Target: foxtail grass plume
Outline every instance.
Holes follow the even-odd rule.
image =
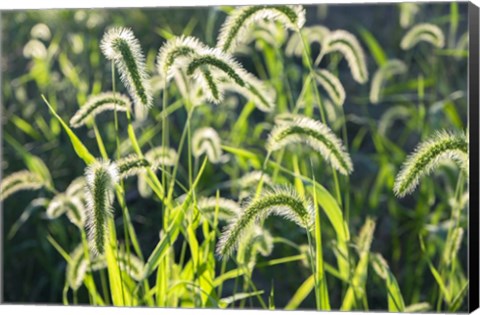
[[[108,230],[108,220],[112,215],[112,194],[115,184],[118,182],[119,172],[115,164],[108,161],[97,160],[86,169],[87,191],[87,220],[88,238],[93,254],[103,254],[106,246]]]
[[[195,55],[200,55],[209,48],[197,39],[197,38],[189,36],[181,36],[179,37],[174,37],[168,40],[160,49],[157,58],[157,70],[162,76],[166,78],[167,82],[173,77],[177,66],[185,66],[188,60]]]
[[[217,253],[224,257],[228,257],[235,249],[253,223],[265,218],[272,214],[282,216],[287,219],[294,222],[301,227],[310,230],[313,223],[313,205],[311,201],[300,197],[292,187],[288,186],[270,189],[263,193],[257,198],[252,200],[245,208],[240,216],[229,224],[223,231],[217,246]]]
[[[240,189],[244,190],[249,189],[255,188],[259,181],[262,180],[264,185],[272,186],[273,182],[271,178],[268,174],[265,174],[260,171],[253,171],[245,174],[237,180],[237,183]]]
[[[154,170],[164,166],[174,166],[177,159],[177,153],[173,148],[160,146],[159,147],[155,147],[151,149],[145,153],[145,158],[151,165]]]
[[[133,280],[139,281],[143,280],[144,262],[138,257],[131,253],[128,254],[124,248],[121,248],[117,253],[117,261],[120,269],[128,274]]]
[[[464,233],[464,229],[460,227],[457,227],[453,229],[451,236],[447,241],[445,246],[443,258],[444,261],[447,266],[450,266],[457,256],[462,242]]]
[[[339,52],[344,56],[348,63],[353,79],[359,83],[363,84],[367,82],[368,78],[368,73],[365,56],[362,48],[356,37],[352,34],[343,30],[336,30],[327,34],[322,42],[321,54],[325,55],[334,52]]]
[[[38,174],[25,170],[17,172],[13,173],[2,179],[0,186],[0,201],[3,201],[11,195],[19,191],[26,190],[38,190],[44,186],[44,182]]]
[[[414,26],[405,34],[401,41],[400,46],[403,50],[409,50],[422,41],[430,43],[434,46],[438,48],[443,48],[445,44],[445,40],[444,35],[440,28],[433,24],[426,23],[422,23]]]
[[[326,27],[319,25],[314,25],[316,26],[303,27],[300,32],[294,32],[290,37],[287,43],[285,50],[285,54],[288,56],[294,56],[301,57],[304,52],[304,48],[302,40],[302,36],[308,45],[312,45],[316,43],[321,45],[324,38],[329,34],[330,30]]]
[[[353,166],[349,154],[346,152],[340,139],[334,135],[332,131],[325,125],[318,121],[306,117],[302,117],[289,122],[280,124],[275,126],[268,138],[266,147],[269,152],[276,151],[292,144],[306,144],[321,155],[329,163],[342,174],[347,175],[353,171]]]
[[[108,110],[112,111],[117,110],[115,111],[123,112],[130,111],[131,105],[130,100],[124,95],[117,93],[109,92],[101,93],[101,94],[89,97],[87,101],[75,114],[71,119],[70,122],[71,127],[76,128],[80,127],[86,124],[89,118],[93,118],[97,115],[103,112]]]
[[[245,234],[238,246],[237,261],[240,265],[246,266],[250,270],[252,270],[256,263],[257,254],[260,254],[265,257],[270,255],[272,253],[274,244],[273,243],[273,238],[269,232],[258,225],[253,225]]]
[[[405,120],[412,115],[411,111],[409,108],[402,105],[395,105],[386,110],[380,118],[377,125],[378,127],[378,131],[381,135],[386,136],[388,131],[393,125],[396,120]]]
[[[402,61],[395,59],[388,61],[376,71],[374,75],[371,83],[371,87],[369,97],[371,103],[376,104],[380,101],[381,92],[386,81],[390,78],[395,75],[406,73],[407,69],[406,65]]]
[[[419,4],[406,2],[407,3],[399,3],[400,15],[399,20],[400,18],[400,24],[402,28],[406,28],[413,24],[415,17],[415,16],[419,11],[420,9]]]
[[[227,18],[221,28],[217,43],[217,48],[220,48],[223,52],[230,53],[234,53],[237,46],[245,41],[247,34],[250,30],[252,25],[261,20],[272,20],[280,22],[287,28],[293,30],[298,30],[302,28],[305,22],[305,11],[301,5],[279,5],[277,6],[246,6],[235,9]]]
[[[118,170],[118,175],[119,179],[125,179],[129,177],[138,175],[143,172],[147,168],[151,166],[147,159],[142,158],[135,154],[134,154],[124,157],[116,161],[116,166]]]
[[[231,221],[241,214],[241,209],[237,202],[233,201],[234,200],[218,197],[220,198],[212,197],[203,197],[198,200],[197,206],[199,211],[203,215],[208,219],[213,221],[216,211],[218,211],[218,220],[227,221]]]
[[[337,77],[327,70],[318,70],[314,72],[314,76],[318,84],[320,84],[326,91],[333,103],[338,106],[342,106],[345,102],[346,94],[343,86],[340,81]]]
[[[137,109],[137,107],[149,108],[152,104],[152,100],[151,89],[149,83],[150,81],[146,71],[144,58],[141,47],[138,41],[135,37],[131,29],[123,28],[112,28],[106,32],[101,42],[101,49],[106,58],[115,62],[121,77],[123,83],[134,100],[135,112],[140,112],[144,109]]]
[[[194,156],[198,158],[203,154],[206,154],[211,163],[217,163],[221,162],[222,158],[221,140],[217,132],[213,128],[209,127],[206,127],[195,130],[192,139],[192,152]]]
[[[373,237],[376,225],[375,221],[371,218],[367,218],[364,224],[361,228],[358,235],[355,240],[355,244],[356,244],[359,255],[361,255],[370,251],[371,244],[373,240]]]
[[[245,83],[245,86],[240,86],[230,81],[224,76],[219,79],[222,88],[228,91],[232,91],[237,93],[243,96],[247,99],[253,102],[256,107],[261,111],[266,112],[272,112],[275,108],[275,99],[276,95],[275,90],[264,82],[260,80],[253,75],[249,73],[243,72],[242,77]]]
[[[431,138],[419,144],[412,154],[407,158],[402,167],[395,180],[394,189],[395,196],[402,197],[410,193],[415,189],[419,182],[423,177],[428,175],[435,170],[442,161],[451,160],[457,163],[461,169],[468,174],[469,161],[468,150],[468,138],[463,134],[458,134],[445,131],[438,131]]]
[[[88,270],[88,262],[85,258],[83,244],[79,244],[70,255],[70,261],[67,266],[66,271],[66,278],[68,283],[70,287],[74,291],[78,290],[82,284],[86,274]]]

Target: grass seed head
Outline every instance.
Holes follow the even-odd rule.
[[[362,84],[366,83],[368,79],[368,73],[365,55],[363,49],[355,36],[347,31],[341,30],[336,30],[327,34],[322,42],[322,48],[321,53],[325,55],[332,52],[339,52],[344,56],[347,61],[354,80]]]
[[[19,191],[26,190],[37,190],[43,187],[45,183],[39,175],[35,173],[25,170],[13,173],[2,179],[0,186],[0,201],[3,201],[11,195]]]
[[[318,153],[336,169],[342,174],[347,175],[353,171],[353,166],[349,154],[346,152],[340,139],[334,135],[332,131],[327,126],[322,123],[306,117],[301,117],[289,122],[283,123],[275,126],[268,138],[266,147],[268,151],[273,152],[292,144],[306,144]]]
[[[445,40],[444,35],[440,28],[434,24],[426,23],[422,23],[414,26],[405,34],[401,41],[400,46],[403,50],[408,50],[412,48],[422,41],[430,43],[434,46],[438,48],[443,48],[445,44]]]
[[[297,30],[303,27],[305,20],[305,11],[301,5],[287,5],[279,6],[246,6],[235,9],[227,18],[221,28],[217,43],[217,47],[223,51],[229,53],[233,53],[238,45],[245,41],[252,25],[261,20],[271,20],[278,21],[284,25],[287,29]]]
[[[87,221],[88,237],[92,252],[96,255],[104,253],[107,240],[108,228],[108,219],[112,214],[112,194],[114,187],[118,180],[119,172],[116,165],[107,161],[97,160],[86,169],[87,189]]]
[[[217,246],[217,253],[223,257],[228,257],[234,250],[242,239],[253,223],[265,218],[272,214],[281,216],[308,230],[312,229],[313,223],[313,205],[310,200],[307,200],[300,197],[293,188],[289,186],[279,187],[270,189],[257,198],[248,203],[241,215],[235,220],[230,223],[223,231]]]
[[[440,131],[435,133],[432,137],[421,143],[417,147],[404,163],[395,180],[394,188],[394,192],[398,197],[402,197],[412,192],[423,177],[428,175],[436,169],[440,163],[446,160],[450,160],[456,162],[462,170],[468,173],[469,156],[468,155],[468,142],[467,137],[463,134],[456,134],[445,131]]]
[[[345,101],[346,95],[343,85],[337,77],[327,70],[319,70],[314,73],[314,76],[318,84],[319,84],[326,90],[328,95],[335,105],[339,106],[343,105]]]
[[[124,95],[117,93],[109,92],[101,93],[101,94],[89,97],[87,101],[75,114],[70,120],[70,124],[73,128],[77,128],[85,125],[89,118],[93,118],[97,115],[105,111],[115,111],[123,112],[130,111],[131,105],[130,100]]]
[[[135,107],[144,107],[149,108],[152,104],[152,97],[149,77],[146,71],[144,56],[140,45],[138,41],[135,37],[131,29],[123,28],[112,28],[106,32],[101,42],[101,49],[106,58],[115,62],[121,77],[123,83],[134,100]]]
[[[395,75],[406,73],[407,69],[405,63],[396,59],[392,59],[394,60],[390,60],[376,71],[374,75],[371,83],[371,87],[369,97],[371,103],[376,104],[380,101],[381,92],[386,81],[391,77]]]
[[[195,157],[201,156],[202,154],[206,154],[211,163],[217,163],[221,162],[222,158],[221,140],[217,132],[213,128],[209,127],[206,127],[195,130],[192,139],[192,152]]]

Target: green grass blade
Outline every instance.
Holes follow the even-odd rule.
[[[63,120],[56,112],[46,99],[44,95],[41,96],[54,116],[60,123],[67,134],[77,155],[88,165],[95,161],[94,157],[83,144],[80,140],[75,134]]]

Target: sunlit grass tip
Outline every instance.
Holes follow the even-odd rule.
[[[388,61],[376,71],[374,75],[371,83],[371,87],[369,97],[371,103],[376,104],[380,101],[381,92],[386,81],[391,77],[395,75],[406,73],[407,67],[403,61],[395,59],[393,59]]]
[[[145,64],[145,59],[139,42],[135,37],[131,29],[125,28],[112,28],[105,33],[101,42],[101,50],[107,59],[114,61],[120,73],[121,79],[134,101],[135,106],[143,106],[147,108],[151,107],[152,103],[152,97],[149,77],[146,71]]]
[[[412,48],[419,43],[423,41],[430,43],[434,46],[438,48],[443,48],[445,44],[445,40],[444,35],[441,29],[437,26],[433,24],[427,23],[421,23],[414,26],[405,34],[401,41],[400,46],[403,50],[407,50]]]
[[[245,232],[250,228],[253,223],[265,218],[272,214],[281,216],[310,231],[313,224],[313,205],[309,199],[305,199],[299,196],[297,192],[290,186],[282,186],[264,191],[259,197],[254,199],[247,204],[241,215],[237,219],[233,221],[224,229],[217,245],[217,254],[223,257],[228,257],[237,247],[243,237]]]
[[[113,200],[112,192],[116,183],[118,182],[119,172],[115,164],[108,161],[97,160],[87,168],[85,174],[87,182],[87,221],[88,237],[91,249],[94,254],[103,254],[106,246],[108,230],[108,219],[113,215],[112,204]]]
[[[463,134],[444,131],[438,131],[431,137],[418,145],[414,151],[403,164],[401,170],[396,177],[394,187],[395,196],[402,197],[412,192],[423,177],[428,175],[436,169],[442,161],[451,160],[457,163],[461,169],[468,174],[469,157],[468,152],[468,138]]]
[[[266,147],[269,152],[276,151],[292,144],[306,144],[318,153],[336,169],[342,174],[347,175],[353,171],[353,165],[350,156],[346,151],[341,141],[327,126],[320,122],[306,117],[301,117],[289,122],[283,123],[275,126],[271,132],[267,141]]]
[[[339,52],[344,56],[348,63],[353,79],[362,84],[367,82],[368,78],[368,73],[366,60],[364,52],[360,44],[355,36],[349,32],[342,30],[335,30],[326,35],[322,43],[321,54],[325,55],[334,52]]]
[[[70,124],[73,128],[77,128],[85,125],[89,118],[93,118],[97,115],[105,111],[114,111],[123,112],[130,111],[131,105],[129,98],[124,95],[118,93],[108,92],[93,96],[90,96],[87,101],[75,114],[70,120]]]
[[[4,200],[14,193],[25,190],[38,190],[44,186],[44,182],[41,177],[37,174],[26,170],[22,170],[11,174],[2,179],[0,186],[0,201]]]
[[[297,30],[303,27],[305,20],[305,11],[301,5],[279,5],[275,6],[249,6],[239,7],[229,14],[221,28],[217,43],[217,47],[223,51],[229,53],[235,52],[237,45],[244,42],[252,25],[258,21],[263,20],[273,20],[278,21],[284,25],[287,29]]]

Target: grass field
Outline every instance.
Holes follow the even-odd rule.
[[[467,88],[468,35],[465,3],[403,4],[370,5],[309,5],[237,7],[12,11],[2,13],[2,178],[0,195],[3,211],[4,302],[167,307],[347,310],[430,311],[455,312],[466,310],[468,289],[467,256],[468,155]]]

